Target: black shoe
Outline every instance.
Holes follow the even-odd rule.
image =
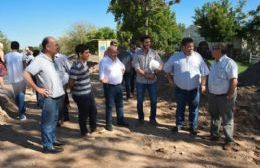
[[[158,124],[156,120],[151,120],[149,121],[150,123],[151,124],[155,126],[159,125]]]
[[[65,117],[64,120],[64,122],[69,121],[70,121],[70,119]]]
[[[112,125],[106,125],[105,129],[109,131],[113,131],[113,129]]]
[[[58,147],[65,145],[64,142],[59,141],[55,141],[57,142],[53,143],[53,146]]]
[[[230,141],[232,142],[225,142],[223,146],[223,150],[231,150],[234,146],[234,142]]]
[[[55,147],[54,149],[54,147],[49,149],[50,148],[45,148],[44,146],[43,151],[43,153],[48,154],[55,154],[63,152],[65,150],[63,148],[59,148]]]
[[[215,136],[211,136],[210,139],[210,141],[218,141],[220,138],[221,137]]]
[[[138,120],[139,124],[143,125],[145,123],[144,119],[140,119]]]
[[[176,126],[172,128],[172,132],[174,133],[178,133],[180,129],[181,131],[182,127]]]
[[[129,127],[129,124],[127,122],[123,121],[124,122],[119,122],[117,123],[119,127],[120,126],[125,127]]]
[[[190,129],[190,134],[191,134],[195,136],[199,133],[198,132],[196,129]]]

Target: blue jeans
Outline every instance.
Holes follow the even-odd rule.
[[[26,86],[24,81],[23,81],[16,83],[12,83],[12,85],[15,97],[15,101],[18,108],[18,113],[20,118],[22,118],[25,114],[26,109],[25,104],[25,92]]]
[[[139,120],[144,120],[143,103],[145,91],[147,89],[149,94],[150,100],[151,109],[150,112],[150,121],[154,121],[156,120],[156,116],[157,100],[157,82],[150,84],[137,83],[139,82],[136,83],[137,101],[137,108]]]
[[[123,100],[122,88],[121,84],[118,85],[104,84],[104,87],[106,95],[106,124],[107,126],[111,126],[112,124],[112,110],[114,103],[116,107],[117,118],[117,122],[120,123],[124,122],[123,102]]]
[[[58,122],[59,110],[61,106],[62,95],[61,97],[55,98],[48,97],[43,99],[43,106],[41,120],[41,130],[42,144],[44,148],[49,148],[47,149],[53,148],[53,144],[56,140],[56,127]]]
[[[185,107],[187,103],[189,107],[189,120],[190,128],[195,130],[196,128],[197,130],[198,122],[199,104],[200,95],[199,90],[199,88],[195,89],[189,91],[181,89],[176,86],[175,89],[175,96],[177,105],[176,118],[176,126],[179,127],[183,127],[183,126],[185,118],[184,112],[185,114]]]

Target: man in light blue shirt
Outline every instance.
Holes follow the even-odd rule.
[[[172,131],[177,132],[183,128],[184,121],[185,115],[184,117],[185,107],[187,103],[189,107],[189,117],[190,133],[196,136],[197,132],[199,107],[200,92],[199,89],[201,84],[201,88],[204,93],[206,90],[206,78],[209,72],[208,68],[206,64],[203,59],[197,52],[193,51],[194,47],[193,39],[189,38],[184,38],[182,41],[182,51],[171,56],[164,66],[164,70],[168,75],[168,79],[170,83],[175,84],[175,94],[177,106],[176,117],[176,126]]]
[[[17,41],[13,41],[12,43],[11,41],[11,48],[13,50],[9,53],[5,55],[5,59],[8,72],[8,81],[12,86],[14,92],[15,100],[16,104],[18,108],[19,119],[22,121],[26,120],[26,116],[25,114],[26,110],[25,103],[25,95],[26,85],[23,78],[24,64],[25,66],[24,62],[23,55],[18,52],[19,50],[20,45],[19,44]]]
[[[225,139],[225,143],[223,149],[227,150],[232,146],[233,142],[233,128],[234,124],[233,113],[233,108],[235,104],[236,98],[236,91],[238,80],[237,82],[238,74],[238,68],[235,62],[230,58],[226,54],[226,49],[225,45],[221,43],[216,43],[213,47],[212,55],[215,60],[211,66],[209,76],[208,82],[209,96],[209,112],[211,115],[211,140],[215,141],[220,138],[219,132],[221,124],[221,118],[222,118],[224,129]]]
[[[61,111],[59,113],[59,125],[63,123],[63,121],[69,121],[69,113],[68,109],[69,103],[69,99],[67,91],[67,87],[69,79],[69,72],[71,68],[71,65],[69,61],[67,56],[60,53],[57,53],[54,60],[59,72],[60,78],[61,76],[63,86],[65,93],[64,99],[63,102],[61,109]],[[60,51],[60,46],[59,49]]]

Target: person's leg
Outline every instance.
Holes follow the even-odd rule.
[[[150,101],[151,108],[150,111],[150,121],[156,121],[156,117],[157,103],[157,82],[156,82],[152,84],[147,84],[147,88],[149,93]]]
[[[93,94],[94,93],[90,93],[89,102],[90,102],[89,107],[90,105],[89,112],[89,123],[91,131],[95,131],[97,126],[97,117],[96,119],[97,114],[97,110],[96,105],[95,98]]]
[[[131,80],[130,77],[131,79],[130,73],[125,73],[124,76],[125,85],[126,93],[126,98],[129,99],[130,97],[130,84]]]
[[[117,117],[117,122],[118,124],[123,123],[124,123],[124,119],[123,104],[123,99],[122,88],[120,84],[119,86],[115,86],[115,102]]]
[[[73,98],[76,103],[78,107],[78,121],[80,129],[81,135],[84,136],[87,132],[88,134],[88,130],[86,124],[87,116],[86,105],[87,107],[86,103],[87,103],[84,98],[84,96],[73,96]]]
[[[186,95],[185,91],[181,90],[180,89],[176,87],[175,90],[175,96],[177,105],[176,114],[176,127],[178,128],[182,128],[184,123],[185,115],[184,117],[185,112],[186,100]]]
[[[14,92],[16,102],[17,108],[18,106],[18,111],[19,117],[21,120],[26,119],[25,113],[26,109],[25,104],[25,88],[26,90],[25,82],[21,81],[23,82],[20,82],[12,84]]]
[[[213,95],[209,94],[209,100],[208,98],[209,106],[209,111],[211,118],[210,132],[211,136],[212,139],[216,139],[216,140],[220,137],[219,133],[221,124],[221,117],[219,109],[219,102],[218,97],[217,97]]]
[[[144,95],[145,89],[145,84],[139,83],[137,81],[136,85],[137,101],[137,107],[138,117],[140,121],[143,121],[144,119],[143,104]]]
[[[69,102],[69,97],[65,87],[65,93],[64,108],[64,121],[69,121],[69,108],[68,110]]]
[[[106,103],[106,127],[108,130],[112,130],[112,110],[114,103],[114,99],[115,93],[114,86],[109,86],[111,85],[106,84],[105,89],[106,97],[106,101],[105,99]]]
[[[234,122],[233,109],[235,104],[236,98],[236,96],[235,96],[231,99],[227,99],[227,97],[223,97],[220,103],[221,103],[220,110],[223,122],[225,138],[225,142],[227,143],[235,141],[233,140],[233,136]]]
[[[190,130],[193,131],[197,130],[198,124],[199,105],[199,101],[200,97],[199,89],[196,90],[187,92],[190,93],[187,96],[189,108],[189,122]]]
[[[65,103],[64,105],[65,101],[65,95],[60,98],[59,109],[58,123],[61,124],[63,123],[64,119],[64,111]]]
[[[61,97],[53,99],[55,102],[55,110],[58,112],[55,112],[54,119],[54,123],[55,121],[56,125],[53,130],[52,133],[52,138],[53,136],[52,140],[53,138],[53,143],[57,142],[56,135],[56,131],[57,125],[59,121],[59,113],[63,105],[64,97],[65,96],[61,96]]]
[[[131,90],[132,96],[134,94],[136,81],[136,72],[134,68],[133,69],[131,75]]]
[[[56,105],[56,102],[51,98],[44,98],[43,103],[44,101],[43,106],[41,120],[41,131],[42,143],[43,147],[49,149],[53,148],[53,144],[55,140],[53,138],[53,133],[57,125],[57,119],[56,119],[58,115],[58,109]]]

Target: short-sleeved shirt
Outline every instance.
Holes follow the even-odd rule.
[[[25,61],[27,65],[31,63],[34,59],[34,56],[32,55],[28,55],[24,54],[24,56],[23,56]]]
[[[135,54],[133,57],[132,65],[136,70],[139,69],[143,70],[146,73],[153,73],[155,72],[151,69],[150,68],[150,63],[152,60],[156,60],[157,61],[162,65],[162,61],[160,57],[156,51],[150,48],[147,54],[145,54],[143,49],[139,49]],[[137,73],[136,81],[139,83],[147,84],[151,84],[157,81],[157,79],[151,80],[147,79],[143,76]]]
[[[173,79],[177,87],[178,87],[185,90],[192,90],[196,88],[200,85],[201,80],[201,76],[205,76],[209,74],[209,71],[207,66],[202,57],[196,52],[192,52],[191,56],[187,56],[182,52],[178,52],[169,58],[167,62],[165,63],[164,67],[164,71],[167,73],[172,73],[173,75]]]
[[[117,58],[114,60],[112,60],[109,56],[105,56],[101,61],[102,62],[100,66],[99,73],[99,77],[101,81],[105,76],[108,80],[108,84],[112,84],[115,85],[120,84],[122,83],[123,75],[123,71],[125,71],[125,67],[123,63]]]
[[[39,82],[40,87],[43,87],[48,90],[49,96],[52,98],[56,98],[61,96],[65,94],[62,83],[62,81],[59,75],[58,69],[53,60],[49,57],[42,53],[40,55],[36,57],[33,61],[26,69],[26,70],[34,76],[36,75],[37,79]]]
[[[209,91],[210,93],[219,95],[222,94],[227,94],[230,84],[230,80],[236,78],[237,80],[238,76],[238,68],[236,63],[232,59],[225,55],[218,60],[217,62],[216,59],[211,66],[208,80],[208,85]]]
[[[8,82],[11,83],[16,83],[20,82],[24,80],[23,78],[23,74],[24,68],[23,63],[24,59],[23,55],[15,51],[14,51],[5,55],[5,60],[7,68],[8,74]]]
[[[64,55],[59,53],[55,55],[55,59],[54,60],[58,68],[60,76],[61,76],[62,81],[63,85],[66,85],[68,83],[69,77],[69,73],[71,66],[71,65],[68,60],[66,55]]]
[[[73,62],[72,66],[69,73],[69,79],[74,81],[74,85],[72,89],[72,94],[76,96],[85,95],[91,93],[91,87],[90,76],[89,69],[87,65],[87,62],[84,63],[79,60],[75,60],[77,61]]]

